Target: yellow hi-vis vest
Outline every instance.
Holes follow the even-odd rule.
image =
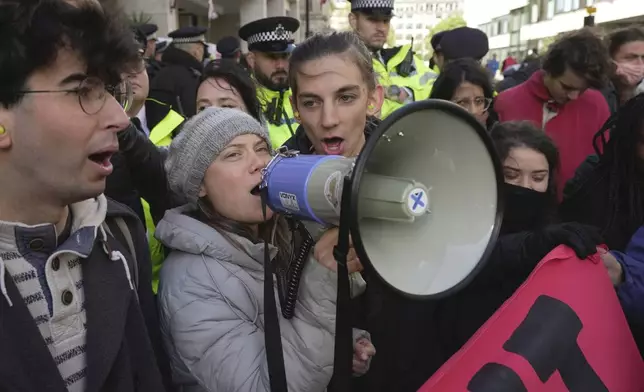
[[[397,68],[405,59],[408,53],[411,49],[411,44],[400,47],[397,53],[388,60],[385,65],[375,54],[373,57],[373,63],[374,69],[378,75],[378,80],[385,90],[394,85],[401,88],[406,87],[414,92],[413,102],[428,99],[432,89],[433,83],[437,76],[418,56],[414,55],[413,60],[414,69],[410,75],[404,77],[398,74]],[[384,119],[394,111],[405,104],[385,98],[381,110],[380,118]]]
[[[257,83],[258,98],[260,102],[262,112],[268,125],[270,139],[273,148],[276,149],[293,136],[298,127],[298,124],[294,117],[294,113],[291,103],[291,98],[292,94],[290,89],[283,91],[277,91],[271,90]]]
[[[155,294],[158,290],[160,270],[165,257],[164,249],[162,245],[154,236],[155,230],[155,225],[150,210],[149,204],[141,197],[142,208],[144,212],[146,229],[152,264],[152,287]],[[183,123],[184,117],[170,109],[168,113],[150,132],[150,140],[158,147],[166,147],[170,145],[172,141],[173,132]]]

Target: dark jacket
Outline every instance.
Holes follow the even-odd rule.
[[[200,79],[203,68],[203,64],[187,52],[171,46],[163,54],[164,67],[160,69],[153,80],[151,80],[149,98],[146,102],[146,110],[147,122],[149,129],[153,129],[167,114],[170,108],[187,118],[196,114],[196,97]]]
[[[119,152],[112,157],[113,173],[107,177],[105,195],[127,206],[134,211],[141,221],[145,222],[144,213],[140,198],[145,199],[150,205],[152,215],[156,222],[161,219],[166,209],[170,208],[167,203],[168,189],[163,167],[163,153],[156,148],[142,131],[137,129],[132,122],[129,128],[119,133]]]
[[[639,311],[643,309],[635,304],[641,302],[644,298],[635,298],[638,294],[643,292],[639,281],[641,272],[638,268],[642,268],[644,261],[640,247],[642,242],[641,226],[644,222],[632,222],[626,200],[611,200],[609,193],[609,183],[610,169],[601,165],[599,158],[595,155],[591,155],[577,170],[574,177],[568,182],[564,190],[564,199],[560,207],[560,214],[563,219],[576,221],[597,227],[601,230],[606,244],[612,251],[632,256],[627,258],[614,253],[624,268],[627,286],[618,292],[626,313],[632,331],[641,353],[644,353],[644,317]],[[612,219],[608,214],[609,206],[615,206],[615,202],[622,205]]]
[[[133,213],[125,207],[108,200],[106,221],[113,232],[119,230],[113,224],[113,217],[122,217],[128,225],[136,250],[138,284],[136,291],[129,289],[122,262],[111,261],[98,236],[88,257],[83,261],[82,270],[87,321],[87,390],[102,392],[156,392],[165,390],[155,357],[155,348],[161,349],[157,315],[151,289],[151,271],[145,234],[139,221]],[[13,280],[4,278],[13,306],[0,299],[0,346],[3,354],[0,358],[0,392],[68,392],[54,360]],[[134,274],[134,265],[128,246],[123,244],[120,233],[107,237],[107,247],[122,252]]]
[[[186,201],[179,198],[170,191],[164,166],[165,159],[167,155],[167,149],[155,146],[143,132],[132,126],[118,134],[119,142],[119,155],[127,164],[128,171],[123,176],[131,179],[138,195],[145,199],[150,206],[150,212],[154,222],[160,221],[167,210],[181,205]],[[140,200],[137,201],[140,206]]]
[[[540,69],[541,65],[540,61],[537,59],[526,61],[521,64],[519,68],[508,75],[504,77],[505,78],[496,84],[496,90],[499,94],[503,91],[519,85],[527,81],[532,75],[532,74]]]

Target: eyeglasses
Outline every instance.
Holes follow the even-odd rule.
[[[492,102],[492,98],[477,97],[473,99],[466,98],[454,101],[453,102],[471,112],[484,112],[488,110]]]
[[[88,77],[81,82],[78,87],[72,89],[56,90],[30,90],[20,91],[17,93],[24,94],[61,93],[73,93],[77,95],[80,107],[86,114],[91,115],[98,113],[104,107],[106,100],[108,94],[113,96],[126,112],[132,103],[132,91],[131,84],[126,80],[116,85],[112,85],[106,86],[102,80],[96,77]]]

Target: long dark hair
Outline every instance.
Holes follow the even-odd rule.
[[[270,219],[265,222],[259,224],[257,232],[251,229],[250,225],[235,221],[224,216],[216,210],[206,196],[199,199],[197,204],[198,208],[193,213],[193,217],[202,222],[207,224],[216,230],[234,246],[241,251],[246,252],[246,250],[229,234],[233,234],[246,239],[256,244],[264,240],[278,248],[278,256],[277,260],[281,262],[287,262],[290,258],[291,248],[290,243],[291,239],[290,230],[287,222],[285,218],[276,214]]]
[[[626,224],[634,230],[644,223],[644,213],[643,198],[644,194],[640,160],[637,154],[637,146],[642,140],[642,132],[644,124],[644,95],[640,94],[628,101],[612,116],[595,136],[593,142],[595,150],[599,157],[598,170],[604,172],[607,178],[607,185],[608,197],[605,227],[602,228],[604,233],[608,232],[614,224]],[[617,222],[618,218],[622,213],[626,219],[626,222]],[[610,132],[610,140],[605,136]]]
[[[257,97],[257,89],[255,84],[247,71],[233,60],[229,59],[219,59],[211,62],[207,65],[201,77],[200,84],[209,79],[220,79],[226,81],[239,95],[242,99],[250,115],[263,124],[263,118],[261,112],[260,100]]]

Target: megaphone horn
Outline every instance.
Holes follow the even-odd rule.
[[[280,151],[264,170],[262,185],[267,194],[267,204],[275,211],[326,225],[336,225],[348,220],[355,249],[363,265],[373,271],[385,282],[401,294],[416,298],[434,298],[447,295],[470,281],[491,252],[501,224],[501,165],[485,128],[470,114],[458,105],[446,101],[428,100],[406,105],[393,113],[382,122],[368,139],[363,150],[357,159],[334,156],[300,155],[296,152]],[[343,193],[351,198],[346,204],[342,203]],[[350,206],[346,212],[340,208],[342,204]],[[342,187],[351,186],[349,192]]]

